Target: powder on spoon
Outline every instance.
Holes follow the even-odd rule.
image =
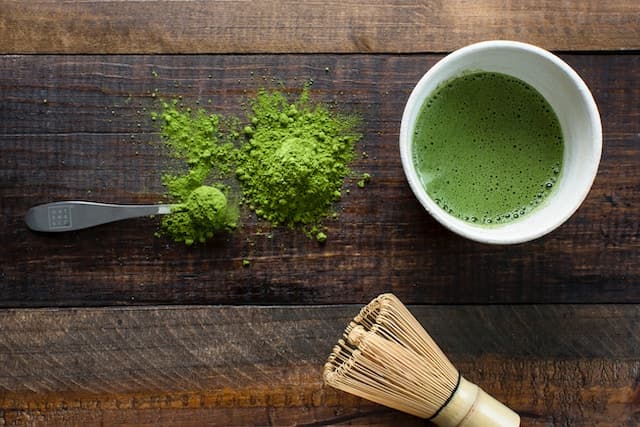
[[[220,189],[210,186],[202,185],[191,192],[184,201],[173,207],[170,214],[164,217],[162,224],[164,230],[176,241],[190,245],[196,242],[204,243],[208,239],[212,238],[216,232],[235,229],[237,225],[238,212],[228,204],[227,199]]]

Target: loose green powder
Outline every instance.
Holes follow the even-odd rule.
[[[162,138],[174,158],[186,161],[187,169],[184,173],[166,173],[161,178],[167,188],[170,198],[178,205],[162,221],[162,230],[175,240],[189,245],[195,242],[203,242],[212,237],[216,232],[234,229],[237,223],[238,211],[237,207],[228,203],[225,195],[220,189],[204,184],[213,176],[221,177],[231,172],[238,151],[230,140],[234,135],[230,133],[224,134],[220,132],[220,116],[213,114],[208,114],[202,109],[193,112],[189,109],[181,109],[178,105],[178,101],[168,103],[164,101],[162,114],[152,113],[152,120],[162,119]]]
[[[371,177],[370,174],[364,172],[361,178],[357,183],[357,186],[360,188],[364,188],[366,184],[370,181]]]
[[[256,213],[275,225],[302,226],[321,241],[326,240],[326,236],[320,229],[321,220],[329,215],[332,204],[340,199],[344,179],[349,173],[348,163],[354,158],[354,145],[362,136],[354,130],[359,122],[355,117],[339,115],[330,111],[325,106],[312,104],[309,98],[309,91],[306,87],[296,102],[290,104],[285,95],[277,91],[260,91],[251,105],[250,124],[243,130],[250,139],[240,148],[237,175],[243,186],[245,196]]]
[[[189,244],[205,241],[219,231],[235,229],[238,221],[238,206],[229,203],[220,185],[210,186],[210,181],[223,178],[236,168],[236,175],[242,185],[245,198],[255,212],[275,225],[302,226],[308,235],[313,235],[320,243],[328,239],[321,221],[329,215],[333,203],[340,199],[344,179],[350,172],[348,164],[355,157],[354,145],[362,137],[355,130],[359,123],[356,117],[337,114],[322,105],[314,104],[310,101],[308,87],[305,87],[297,101],[290,103],[282,92],[261,90],[251,102],[250,123],[242,129],[248,139],[237,148],[233,142],[239,142],[238,119],[223,121],[220,116],[208,113],[201,109],[194,111],[182,108],[177,101],[162,103],[162,113],[152,113],[152,120],[160,120],[163,139],[172,156],[185,161],[188,168],[182,173],[166,173],[161,177],[169,196],[178,205],[162,222],[163,231],[175,240]],[[365,174],[359,185],[363,187],[369,176]],[[222,126],[228,122],[234,125]]]
[[[169,148],[173,157],[187,161],[188,171],[182,174],[164,174],[162,179],[172,197],[183,199],[192,191],[203,184],[206,179],[212,174],[219,177],[229,174],[232,169],[236,156],[237,149],[231,141],[233,137],[233,132],[220,132],[220,116],[213,114],[209,114],[202,109],[193,112],[189,109],[180,109],[176,100],[170,103],[163,102],[163,112],[159,115],[162,120],[162,133],[165,143]],[[159,116],[155,112],[151,117],[155,119]]]

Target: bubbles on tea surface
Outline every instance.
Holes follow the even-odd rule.
[[[444,210],[465,221],[491,225],[502,224],[518,219],[538,206],[553,189],[561,169],[561,162],[554,160],[562,157],[563,145],[561,131],[554,113],[546,101],[531,86],[516,78],[495,73],[480,72],[469,74],[441,85],[425,102],[419,117],[424,123],[416,134],[415,163],[424,165],[416,168],[429,176],[428,184],[422,181],[431,197],[436,188],[439,195],[436,203]],[[557,153],[548,155],[541,144],[556,147]],[[536,165],[531,169],[522,165]],[[537,116],[546,118],[537,120]]]

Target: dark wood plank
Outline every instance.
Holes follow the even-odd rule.
[[[640,135],[637,131],[640,63],[639,55],[567,55],[562,56],[582,75],[593,90],[604,122],[604,153],[598,177],[586,202],[566,224],[545,238],[515,246],[489,246],[467,241],[445,230],[422,209],[408,188],[401,167],[397,143],[402,107],[415,82],[441,55],[346,56],[12,56],[0,60],[0,192],[0,306],[100,305],[165,303],[206,304],[358,303],[390,289],[409,303],[640,302],[640,220],[637,207],[640,201]],[[362,115],[364,138],[358,149],[369,154],[353,162],[354,171],[372,173],[370,186],[359,190],[351,178],[346,185],[352,192],[339,203],[340,220],[329,223],[329,240],[324,247],[298,233],[279,228],[267,239],[264,225],[245,211],[242,230],[190,249],[153,236],[158,220],[140,219],[68,234],[46,235],[29,232],[22,220],[29,206],[56,200],[75,199],[128,203],[159,202],[163,193],[159,175],[170,164],[158,143],[157,129],[147,116],[155,106],[151,93],[156,88],[164,97],[183,96],[183,102],[195,106],[196,101],[218,113],[243,114],[241,105],[258,87],[281,84],[294,92],[312,77],[312,97]],[[244,258],[251,260],[250,267],[241,266]]]
[[[282,307],[193,307],[0,310],[0,425],[70,425],[127,424],[132,425],[173,424],[196,425],[322,425],[346,423],[353,425],[422,425],[420,421],[321,385],[321,371],[325,358],[350,318],[360,309],[359,305],[346,306]],[[507,305],[499,306],[421,306],[409,307],[464,375],[522,414],[524,426],[587,425],[636,426],[640,412],[640,334],[637,328],[640,311],[639,305]]]
[[[553,0],[534,1],[528,0],[387,1],[383,0],[302,2],[289,0],[252,2],[240,1],[123,2],[117,1],[85,2],[16,1],[4,0],[0,3],[0,52],[5,53],[217,53],[388,52],[445,52],[482,39],[513,39],[537,44],[549,49],[564,50],[612,50],[640,48],[640,6],[636,0],[625,0],[560,2]]]
[[[88,409],[70,408],[62,410],[24,410],[4,412],[4,420],[0,415],[0,422],[4,421],[6,427],[35,425],[52,427],[57,426],[63,427],[76,426],[88,427],[119,426],[134,426],[138,427],[165,426],[195,427],[210,426],[292,426],[309,427],[333,425],[372,426],[426,426],[424,421],[376,407],[363,407],[357,410],[347,410],[342,414],[342,409],[336,408],[318,409],[305,406],[300,408],[278,407],[269,408],[268,411],[261,407],[221,408],[208,408],[179,407],[183,401],[176,401],[176,408],[118,409]],[[306,421],[313,418],[322,419],[319,423]],[[165,395],[158,395],[155,399],[166,399]]]

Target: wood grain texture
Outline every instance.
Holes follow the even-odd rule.
[[[537,241],[508,247],[483,245],[460,238],[441,227],[418,205],[403,176],[397,144],[401,112],[414,83],[441,55],[113,56],[8,56],[0,59],[0,175],[0,298],[0,307],[176,303],[189,304],[256,304],[359,303],[391,289],[407,303],[469,303],[640,302],[640,224],[637,206],[640,202],[640,136],[638,132],[640,56],[567,54],[561,56],[584,77],[598,102],[604,126],[604,151],[599,173],[591,193],[576,214],[558,230]],[[162,97],[183,96],[182,103],[228,114],[243,115],[242,103],[260,87],[277,85],[296,93],[307,80],[313,79],[312,97],[362,115],[364,139],[357,149],[369,155],[352,163],[355,173],[369,172],[374,177],[366,189],[359,189],[351,177],[345,184],[351,191],[337,206],[340,218],[329,222],[329,240],[323,247],[296,230],[276,229],[268,239],[269,227],[244,211],[242,228],[234,234],[217,238],[205,245],[190,248],[154,237],[158,220],[138,219],[67,234],[47,235],[29,232],[22,220],[29,206],[56,200],[75,199],[128,203],[158,202],[163,192],[159,176],[171,164],[160,147],[157,130],[148,113],[157,106],[150,94],[157,88]],[[250,259],[250,267],[242,267],[242,259]]]
[[[0,5],[0,53],[299,53],[338,52],[351,53],[446,52],[473,42],[491,39],[510,39],[529,42],[553,50],[615,50],[640,48],[640,6],[636,0],[581,1],[485,0],[366,1],[239,1],[142,1],[132,2],[108,1],[92,2],[19,1],[1,0]]]
[[[328,353],[350,318],[360,309],[359,305],[348,306],[230,307],[192,307],[0,310],[0,425],[97,425],[102,424],[154,425],[326,425],[333,424],[366,425],[423,425],[420,421],[321,385],[321,369]],[[520,305],[516,306],[420,306],[409,307],[463,374],[523,415],[523,426],[598,425],[633,426],[640,420],[640,334],[637,329],[640,309],[637,305]]]

